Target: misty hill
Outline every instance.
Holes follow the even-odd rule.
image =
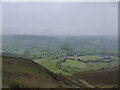
[[[78,55],[84,55],[82,54],[88,55],[95,54],[105,56],[117,56],[118,54],[118,42],[117,38],[113,37],[97,36],[73,36],[69,37],[61,36],[44,36],[26,35],[3,35],[2,38],[2,49],[3,55],[7,56],[11,56],[15,57],[15,56],[27,58],[32,59],[34,59],[42,57],[49,57],[50,54],[51,56],[51,58],[59,58],[64,56],[65,55],[70,55],[74,56],[75,54]],[[34,52],[35,50],[35,54]],[[13,55],[14,54],[16,55]]]
[[[51,72],[34,62],[33,61],[20,58],[17,58],[4,56],[2,57],[3,63],[3,88],[75,88],[77,87],[82,88],[91,87],[84,82],[82,81],[76,81],[69,79],[71,78],[66,78],[62,76],[55,74]]]

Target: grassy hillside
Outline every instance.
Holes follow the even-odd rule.
[[[3,64],[3,88],[63,88],[61,87],[66,88],[81,88],[92,87],[85,82],[80,80],[77,81],[71,80],[71,78],[66,77],[66,78],[60,75],[55,74],[49,71],[40,65],[36,63],[31,60],[21,59],[23,58],[18,58],[8,57],[4,56],[3,58],[2,56]]]
[[[82,79],[88,82],[93,85],[98,87],[102,87],[103,88],[104,87],[109,88],[114,87],[118,87],[118,69],[116,68],[112,68],[110,69],[102,69],[104,70],[100,69],[101,70],[88,71],[77,73],[78,74],[74,75],[74,78],[77,78]]]

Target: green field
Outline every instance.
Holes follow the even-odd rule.
[[[70,74],[65,72],[61,70],[56,67],[56,62],[58,61],[52,60],[47,60],[41,59],[43,60],[38,59],[36,60],[32,60],[39,64],[43,66],[51,71],[55,73],[61,73],[65,75],[70,75]]]
[[[84,71],[88,71],[106,68],[116,67],[117,65],[118,57],[117,59],[118,49],[118,45],[117,38],[115,37],[109,37],[89,36],[85,37],[83,36],[69,37],[65,37],[49,36],[41,36],[27,35],[29,36],[23,35],[19,35],[13,36],[15,35],[9,35],[11,36],[4,35],[3,38],[3,55],[7,56],[18,57],[29,59],[30,59],[43,66],[49,70],[55,73],[66,75],[72,75],[79,72]]]
[[[103,60],[99,62],[90,62],[86,63],[84,62],[80,62],[76,60],[76,57],[67,57],[65,62],[61,62],[62,61],[62,60],[66,59],[64,58],[66,57],[62,58],[59,60],[54,60],[48,59],[50,60],[46,59],[38,59],[32,60],[39,64],[43,66],[53,72],[56,73],[60,74],[60,73],[64,75],[70,75],[74,74],[78,72],[84,71],[88,71],[100,69],[106,68],[113,67],[117,66],[117,62],[111,62],[107,63],[103,62],[102,61],[111,61],[107,59],[104,60],[104,58]],[[96,56],[81,56],[79,57],[81,60],[81,57],[85,59],[82,59],[83,61],[87,61],[88,59],[92,61],[94,61],[100,58],[102,58],[104,57],[99,56],[101,57],[94,55]],[[57,66],[56,65],[58,61],[59,63],[60,61],[61,63]],[[73,60],[69,60],[70,58],[75,59]]]
[[[85,56],[76,57],[82,60],[95,60],[100,58],[104,58],[99,55],[87,55]]]
[[[71,67],[84,68],[86,68],[86,65],[83,63],[76,61],[69,60],[65,61],[67,62],[60,64],[64,66],[69,66],[70,64],[70,68]]]
[[[14,87],[10,85],[16,85],[16,83],[19,87],[23,87],[23,85],[29,87],[60,87],[87,87],[90,85],[89,82],[95,85],[95,87],[116,87],[116,76],[113,70],[117,70],[118,66],[118,41],[116,37],[109,37],[103,36],[105,37],[97,36],[78,36],[72,37],[46,36],[23,35],[3,35],[3,39],[2,54],[3,55],[5,60],[4,64],[3,79],[4,87]],[[40,68],[36,66],[40,64]],[[17,57],[17,60],[14,58],[13,57]],[[82,78],[84,80],[79,80]],[[109,76],[107,75],[112,74]]]

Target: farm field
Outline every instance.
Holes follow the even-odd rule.
[[[2,0],[5,1],[1,4],[2,10],[2,23],[0,43],[1,48],[0,49],[0,56],[2,60],[0,64],[2,66],[0,76],[1,76],[0,80],[2,80],[2,90],[7,88],[11,90],[25,88],[30,89],[28,88],[46,89],[55,90],[59,88],[63,90],[68,88],[77,89],[84,89],[86,90],[90,88],[94,88],[96,90],[100,88],[104,89],[105,88],[112,88],[118,90],[120,86],[118,78],[118,73],[120,70],[120,61],[119,48],[120,44],[118,28],[118,21],[120,21],[118,18],[118,12],[120,9],[120,2],[116,2],[112,0],[110,1],[102,2],[101,0],[93,2],[88,0],[84,2],[74,2],[70,0],[56,2],[36,2],[38,1],[30,2],[33,0],[26,0],[29,2],[22,2],[18,0],[20,2],[8,2],[8,0]]]
[[[81,71],[101,69],[113,67],[117,67],[118,58],[117,57],[117,47],[118,49],[117,43],[117,39],[114,37],[96,37],[92,36],[86,37],[62,37],[42,36],[33,36],[27,35],[29,36],[23,35],[15,35],[5,36],[4,34],[3,39],[3,52],[2,50],[3,55],[8,56],[20,57],[33,60],[34,61],[37,63],[42,65],[49,70],[55,73],[66,75],[71,75]]]
[[[3,36],[3,51],[1,52],[3,56],[13,57],[25,59],[29,61],[32,61],[42,66],[51,72],[58,75],[62,75],[66,77],[74,78],[79,76],[80,75],[84,75],[84,74],[85,73],[88,72],[88,75],[95,72],[95,74],[100,73],[95,71],[99,70],[97,71],[102,71],[101,75],[103,75],[104,70],[105,71],[108,72],[114,69],[117,69],[118,67],[118,43],[116,38],[114,37],[89,37],[62,37],[42,36],[33,36],[27,35],[29,36],[23,35],[9,35],[7,36]],[[78,78],[82,78],[84,80],[90,80],[90,83],[95,84],[91,81],[92,80],[87,78],[90,76],[85,76],[85,77],[82,76]],[[115,81],[115,79],[112,80]],[[111,83],[113,82],[111,81],[110,81]],[[83,73],[83,74],[82,74],[79,73]],[[97,84],[100,82],[96,83]]]
[[[51,71],[55,73],[62,73],[66,75],[69,75],[69,73],[63,71],[57,68],[56,65],[57,61],[53,60],[55,61],[51,60],[50,61],[48,60],[32,60],[35,62],[43,66]]]
[[[95,60],[100,59],[105,57],[94,56],[82,56],[81,57],[78,58],[70,57],[64,58],[62,62],[62,58],[61,60],[50,60],[42,59],[38,59],[32,60],[39,64],[44,66],[45,68],[49,69],[49,70],[54,72],[55,73],[60,73],[64,75],[70,75],[74,74],[78,72],[85,71],[90,71],[100,69],[108,68],[113,67],[117,67],[118,65],[118,64],[117,60],[112,62],[109,61],[111,60],[106,59],[101,60],[103,61],[99,61],[95,62]],[[81,60],[80,62],[79,60],[82,57],[82,62]],[[116,57],[112,57],[114,58],[118,59]],[[89,60],[89,61],[86,60],[90,59]]]

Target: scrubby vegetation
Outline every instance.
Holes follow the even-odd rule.
[[[40,65],[39,65],[36,63],[30,60],[23,59],[19,58],[7,57],[2,57],[3,59],[3,88],[91,88],[93,87],[83,81],[76,81],[73,79],[71,80],[69,76],[69,78],[67,77],[62,76],[57,74],[55,74],[46,69]]]

